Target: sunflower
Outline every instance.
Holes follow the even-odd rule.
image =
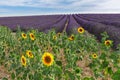
[[[53,39],[56,40],[57,38],[57,36],[53,36]]]
[[[54,58],[52,54],[48,52],[45,52],[42,57],[42,61],[44,65],[49,66],[51,66],[53,64],[54,60]]]
[[[21,60],[22,65],[25,66],[26,66],[26,59],[24,55],[22,55]]]
[[[30,35],[31,40],[35,40],[35,37],[33,33],[28,34]]]
[[[107,40],[103,43],[107,46],[109,46],[113,43],[112,42],[111,40]]]
[[[28,36],[24,33],[20,34],[22,35],[22,38],[26,39],[27,37]]]
[[[62,33],[58,32],[57,35],[60,36],[61,34]]]
[[[31,51],[29,50],[27,50],[26,53],[29,58],[33,58],[34,57]]]
[[[78,29],[79,34],[80,33],[84,33],[85,32],[84,28],[80,27]]]
[[[97,54],[93,53],[95,54],[92,54],[92,58],[94,58],[94,59],[98,57]]]
[[[68,38],[70,41],[74,40],[74,36],[72,35]]]

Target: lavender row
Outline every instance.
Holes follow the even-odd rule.
[[[90,18],[86,17],[86,18],[80,15],[76,15],[79,17],[88,21],[98,22],[103,24],[115,26],[115,27],[120,28],[120,20],[116,20],[115,18],[113,21],[113,18],[106,20],[108,19],[97,18],[93,17],[95,18]],[[120,18],[120,17],[116,17],[119,18]]]
[[[108,21],[103,21],[99,22],[107,25],[112,25],[119,28],[120,30],[120,21],[110,21],[106,20]]]
[[[75,15],[74,16],[74,17],[78,23],[82,25],[86,30],[93,34],[100,40],[101,40],[101,35],[100,34],[105,31],[107,32],[110,37],[110,39],[114,41],[114,48],[116,48],[120,42],[120,38],[119,34],[120,36],[120,31],[114,26],[106,25],[96,22],[84,20],[85,19],[80,18]]]
[[[73,29],[78,29],[76,28],[80,27],[80,24],[77,23],[73,16],[74,15],[69,15],[68,19],[69,21],[68,20],[68,25],[66,29],[66,31],[68,34],[75,33],[77,32]]]
[[[0,25],[7,26],[11,29],[11,30],[16,31],[18,25],[19,26],[21,26],[19,27],[23,30],[31,29],[29,28],[39,29],[40,31],[44,29],[49,28],[49,26],[55,24],[53,23],[57,23],[55,22],[63,18],[64,14],[63,16],[58,15],[60,16],[54,16],[56,17],[52,16],[40,16],[36,17],[38,16],[26,17],[12,17],[0,18]]]
[[[77,14],[77,15],[87,19],[91,19],[102,20],[107,20],[120,21],[120,14]]]
[[[66,16],[58,22],[52,25],[52,26],[56,31],[57,32],[62,32],[64,30],[66,23],[66,22],[68,18],[68,16]]]

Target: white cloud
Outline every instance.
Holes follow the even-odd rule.
[[[0,5],[7,6],[25,6],[26,4],[25,3],[30,1],[31,2],[33,0],[2,0],[1,2],[0,0]]]
[[[120,13],[120,1],[118,0],[106,0],[108,1],[104,1],[104,3],[100,4],[102,3],[99,4],[90,11],[93,12],[93,11],[99,13]]]
[[[29,6],[38,7],[42,7],[57,8],[69,8],[74,7],[72,8],[79,7],[82,5],[86,5],[86,2],[88,5],[88,1],[90,5],[92,3],[97,0],[2,0],[1,2],[0,0],[0,5],[9,6]],[[66,2],[66,4],[63,3]],[[68,3],[70,4],[67,4]]]
[[[1,2],[0,0],[0,5],[7,6],[25,6],[32,7],[45,8],[49,8],[65,10],[73,11],[74,13],[74,11],[83,12],[120,12],[120,4],[119,6],[120,1],[118,0],[2,0]]]
[[[105,1],[104,3],[98,5],[98,7],[104,8],[107,9],[120,9],[120,0],[107,0],[109,1]]]

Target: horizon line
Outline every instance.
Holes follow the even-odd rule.
[[[120,14],[120,12],[75,12],[71,13],[73,12],[69,13],[65,12],[67,13],[49,13],[41,14],[43,13],[37,14],[18,14],[6,15],[2,14],[4,15],[0,15],[0,17],[19,17],[22,16],[20,17],[25,16],[38,16],[51,15],[68,15],[81,14]]]

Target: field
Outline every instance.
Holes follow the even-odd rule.
[[[83,14],[76,14],[72,15],[58,15],[40,16],[36,16],[14,17],[1,17],[0,20],[0,26],[1,24],[0,31],[0,66],[0,79],[3,80],[119,80],[120,78],[120,44],[119,46],[120,40],[120,21],[120,15],[118,14]]]

